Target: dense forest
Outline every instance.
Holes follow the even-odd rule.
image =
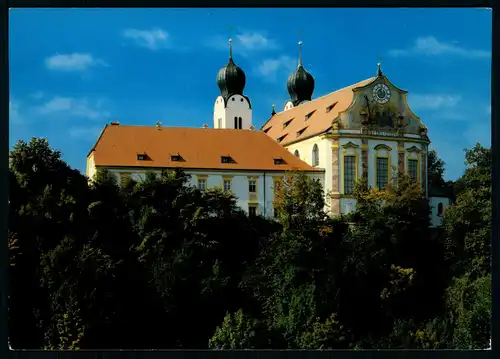
[[[187,184],[188,177],[181,171],[166,171],[160,176],[149,174],[141,184],[130,181],[119,187],[114,177],[102,170],[90,183],[79,171],[69,167],[45,139],[34,138],[28,143],[19,140],[10,153],[9,256],[10,260],[9,333],[11,347],[26,349],[181,348],[239,349],[272,348],[308,349],[427,348],[487,348],[490,340],[491,300],[491,151],[478,144],[464,154],[468,170],[454,183],[443,181],[444,164],[433,151],[429,157],[430,183],[454,189],[455,203],[446,210],[442,229],[429,229],[429,204],[418,185],[397,174],[384,191],[373,190],[361,182],[356,185],[357,211],[341,217],[328,217],[323,210],[325,201],[320,184],[303,175],[291,173],[279,186],[275,202],[278,218],[249,217],[237,207],[233,196],[219,189],[201,191]]]

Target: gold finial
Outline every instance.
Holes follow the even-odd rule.
[[[232,40],[230,37],[229,42],[229,57],[232,58]]]
[[[299,52],[298,67],[301,67],[302,65],[302,41],[299,41],[298,44],[299,48]]]

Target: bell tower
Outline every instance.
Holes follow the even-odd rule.
[[[217,78],[217,84],[220,90],[220,94],[215,101],[213,117],[214,123],[214,128],[219,129],[250,129],[252,122],[252,110],[249,98],[243,94],[244,89],[246,82],[246,76],[242,69],[234,63],[232,53],[232,41],[230,38],[229,43],[229,60],[227,65],[220,69]]]

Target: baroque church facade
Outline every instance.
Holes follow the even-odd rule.
[[[448,198],[429,196],[427,185],[427,153],[430,142],[426,127],[421,120],[411,109],[407,101],[407,92],[393,84],[383,73],[379,65],[375,76],[317,98],[313,98],[315,79],[303,66],[300,42],[298,67],[289,77],[286,84],[290,99],[286,102],[282,111],[276,112],[274,106],[270,117],[258,131],[252,124],[252,106],[249,97],[244,94],[246,79],[245,72],[234,63],[231,40],[228,64],[218,72],[217,82],[220,92],[214,103],[213,128],[179,128],[156,126],[121,126],[117,122],[106,126],[87,158],[87,175],[91,178],[98,168],[106,168],[116,173],[118,180],[131,177],[139,181],[146,171],[159,171],[164,168],[183,167],[191,177],[191,181],[201,189],[217,185],[232,191],[238,199],[238,205],[249,213],[270,216],[274,214],[272,205],[276,183],[290,171],[303,171],[319,179],[323,185],[328,211],[332,214],[344,214],[353,211],[357,203],[353,193],[355,182],[363,177],[371,187],[384,188],[396,172],[405,172],[415,181],[420,183],[431,203],[432,210],[431,219],[433,226],[439,225],[443,211],[450,203]],[[250,156],[246,150],[249,146],[258,151]]]

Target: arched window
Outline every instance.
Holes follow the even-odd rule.
[[[439,203],[437,209],[437,215],[441,217],[442,215],[443,217],[444,209],[443,203]]]
[[[296,157],[300,157],[299,151],[297,150],[295,150],[294,154]]]
[[[314,144],[312,152],[312,166],[318,166],[319,164],[319,150],[317,144]]]
[[[236,117],[234,117],[234,128],[237,129],[238,127],[238,118]]]
[[[222,128],[222,120],[220,117],[218,120],[218,128]]]
[[[238,118],[239,122],[239,129],[242,129],[242,118],[240,117]]]

